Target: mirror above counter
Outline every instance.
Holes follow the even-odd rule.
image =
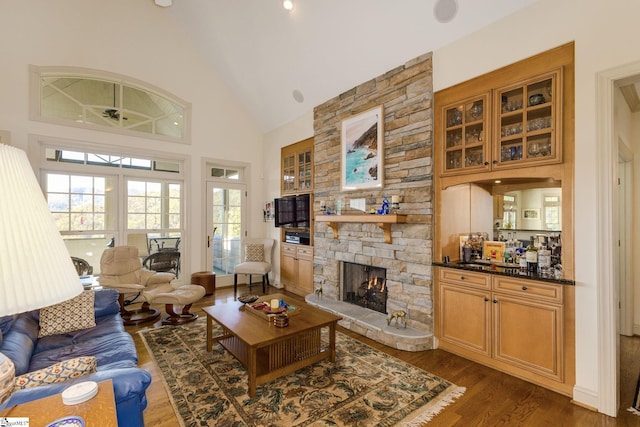
[[[562,182],[551,179],[537,179],[513,179],[509,180],[473,182],[451,186],[440,191],[442,212],[447,212],[440,225],[440,236],[443,253],[458,260],[460,237],[470,233],[485,233],[493,241],[520,240],[525,247],[533,241],[559,240],[562,229],[563,220],[562,213]]]

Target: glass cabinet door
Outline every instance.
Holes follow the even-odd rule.
[[[296,190],[308,190],[312,188],[312,155],[311,151],[306,151],[298,154],[298,177],[297,175],[298,185]]]
[[[494,100],[499,107],[498,122],[496,132],[493,164],[495,168],[506,167],[515,167],[520,164],[527,163],[552,163],[556,161],[561,161],[561,153],[556,136],[560,125],[559,119],[560,97],[559,83],[560,75],[560,69],[519,84],[496,90]]]
[[[445,106],[443,115],[444,125],[444,156],[443,175],[452,174],[468,171],[479,171],[489,168],[487,143],[489,110],[488,101],[488,94],[474,97],[452,105]]]
[[[295,166],[295,162],[296,158],[295,155],[289,155],[282,158],[282,192],[290,192],[295,191],[295,173],[296,171]]]

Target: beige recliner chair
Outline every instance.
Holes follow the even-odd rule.
[[[103,252],[100,263],[101,267],[99,282],[102,286],[118,290],[120,294],[119,299],[121,313],[125,324],[136,324],[157,319],[160,315],[160,311],[149,306],[153,304],[165,304],[165,308],[169,316],[163,319],[162,324],[177,324],[189,322],[194,320],[199,316],[189,312],[192,304],[204,296],[205,290],[202,286],[194,285],[179,285],[174,282],[175,275],[171,273],[155,272],[143,268],[137,248],[133,246],[117,246],[112,248],[108,248]],[[141,302],[143,307],[135,310],[126,310],[126,304]]]

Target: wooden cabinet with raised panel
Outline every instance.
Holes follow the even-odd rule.
[[[281,151],[281,195],[307,193],[313,191],[313,137],[282,148]]]
[[[565,361],[571,354],[567,353],[565,339],[564,286],[530,280],[443,268],[438,268],[439,272],[436,290],[438,302],[436,321],[436,334],[441,348],[552,389],[565,394],[570,394],[574,383],[565,376]]]
[[[291,291],[301,296],[305,296],[313,292],[313,247],[309,246],[283,243],[281,245],[280,279],[286,290]]]

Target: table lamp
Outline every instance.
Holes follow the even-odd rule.
[[[11,315],[41,308],[68,300],[81,293],[83,289],[64,242],[57,228],[36,178],[24,151],[8,145],[0,144],[0,316]],[[13,375],[13,364],[9,359],[0,353],[0,360],[4,367],[0,372],[0,383],[3,375]]]

